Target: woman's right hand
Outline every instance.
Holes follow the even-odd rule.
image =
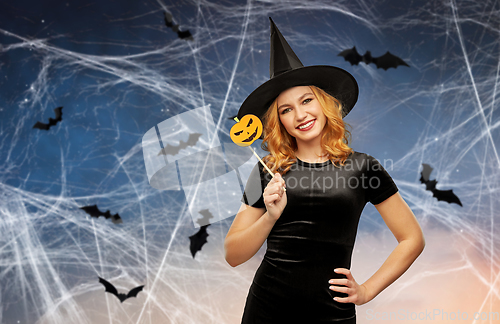
[[[267,212],[273,221],[276,221],[281,215],[287,203],[287,197],[285,189],[286,185],[284,180],[279,173],[276,173],[272,180],[268,184],[265,189],[263,195],[264,202],[266,206]]]

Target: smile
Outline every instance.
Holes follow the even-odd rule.
[[[299,126],[298,125],[297,129],[302,130],[309,130],[314,125],[315,121],[316,120],[312,120],[307,123]]]

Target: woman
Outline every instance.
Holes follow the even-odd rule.
[[[374,158],[366,154],[355,152],[348,146],[348,132],[342,119],[354,107],[358,92],[357,83],[349,73],[336,67],[322,66],[303,67],[271,19],[271,79],[257,89],[245,100],[238,114],[239,118],[251,112],[263,120],[264,126],[263,148],[271,153],[263,159],[275,175],[271,178],[259,163],[255,166],[246,185],[243,203],[225,239],[226,260],[233,267],[250,260],[267,238],[267,251],[261,265],[257,271],[247,298],[242,323],[355,323],[355,305],[361,305],[371,300],[404,273],[423,250],[424,241],[421,229],[412,212],[402,198],[390,176]],[[351,256],[360,215],[367,201],[373,203],[399,243],[377,272],[362,284],[358,284],[350,272]]]

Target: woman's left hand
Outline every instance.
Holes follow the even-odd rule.
[[[338,268],[334,270],[336,273],[345,275],[347,277],[344,279],[333,279],[329,280],[330,285],[331,283],[330,289],[337,292],[344,293],[348,295],[347,297],[335,297],[334,300],[340,303],[353,303],[357,305],[361,305],[367,303],[369,300],[367,289],[364,285],[360,285],[356,282],[351,273],[349,269],[342,268]]]

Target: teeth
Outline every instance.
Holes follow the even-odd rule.
[[[315,121],[312,121],[302,126],[299,126],[299,129],[303,129],[308,127]]]

